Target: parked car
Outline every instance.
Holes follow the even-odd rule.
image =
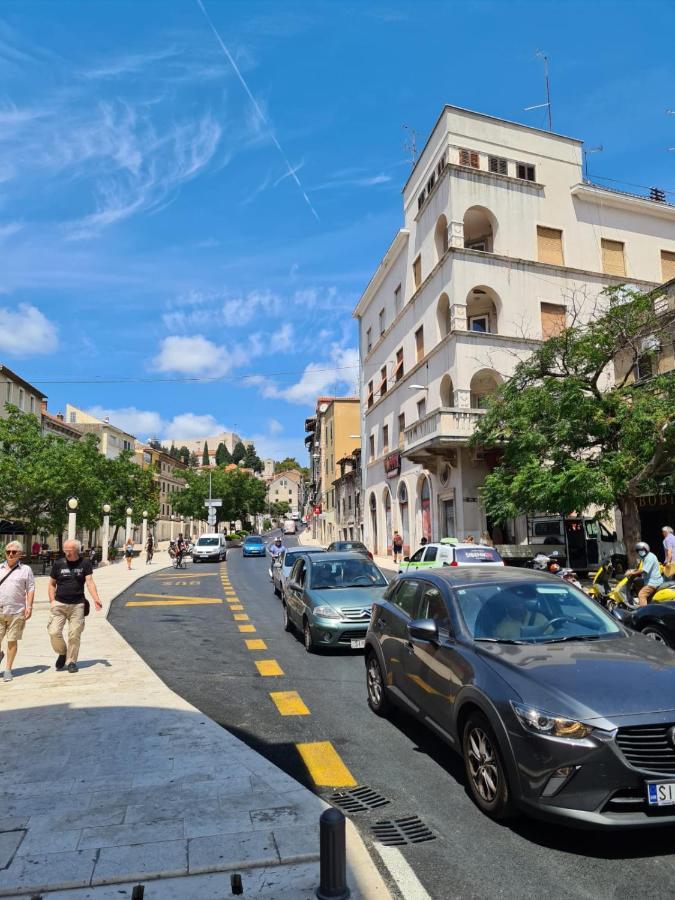
[[[666,647],[627,630],[594,601],[556,576],[522,569],[479,566],[410,573],[397,577],[374,607],[366,642],[367,699],[374,712],[383,716],[394,702],[420,719],[463,756],[468,791],[480,809],[493,818],[505,818],[517,810],[579,826],[639,827],[675,823],[675,654]]]
[[[191,552],[192,559],[195,564],[202,561],[215,560],[221,561],[226,559],[227,547],[225,536],[222,534],[215,533],[211,534],[204,534],[199,537],[192,547]]]
[[[262,537],[258,535],[249,535],[244,538],[242,545],[242,553],[243,557],[248,557],[257,556],[262,557],[266,556],[266,546]]]
[[[346,551],[359,553],[367,557],[372,560],[374,556],[362,542],[356,541],[345,540],[343,541],[335,541],[330,544],[327,549],[328,552],[346,552]]]
[[[321,547],[300,547],[284,550],[281,554],[278,560],[274,562],[271,569],[274,592],[279,597],[284,597],[285,587],[293,566],[296,561],[301,554],[308,554],[323,553],[326,551]]]
[[[303,633],[305,649],[309,652],[322,648],[341,646],[362,650],[373,603],[382,598],[388,583],[378,567],[365,557],[352,553],[326,553],[300,554],[293,567],[282,598],[284,630],[289,631],[294,627]]]
[[[620,618],[624,625],[646,636],[675,650],[675,602],[668,601],[657,603],[651,603],[629,613],[623,613]]]
[[[399,564],[399,572],[423,569],[477,565],[504,566],[504,561],[496,549],[488,546],[472,543],[461,543],[451,539],[443,539],[437,543],[431,543],[419,548],[411,557],[404,557],[403,562]]]

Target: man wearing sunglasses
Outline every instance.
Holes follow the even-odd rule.
[[[13,681],[12,668],[18,648],[18,642],[22,637],[26,621],[31,617],[34,599],[35,587],[34,577],[30,566],[21,564],[20,559],[24,549],[18,541],[11,541],[5,548],[6,560],[0,567],[0,662],[4,656],[1,647],[4,638],[7,642],[7,659],[3,675],[3,683]]]

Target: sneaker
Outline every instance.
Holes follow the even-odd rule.
[[[72,662],[68,664],[67,669],[69,673],[75,673],[78,671],[78,667],[76,663]]]
[[[66,654],[60,654],[57,658],[55,665],[55,669],[59,671],[63,670],[65,666],[66,658]]]
[[[7,669],[6,668],[3,674],[3,682],[7,683],[12,681],[13,677],[11,670]]]

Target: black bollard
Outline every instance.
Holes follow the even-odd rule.
[[[241,875],[239,873],[235,873],[231,875],[231,893],[234,895],[243,895],[243,884]]]
[[[321,900],[345,900],[351,895],[346,883],[346,856],[345,817],[338,809],[330,808],[322,813],[320,820],[320,885],[316,892],[316,896]]]
[[[132,891],[131,900],[143,900],[144,896],[144,885],[138,884],[133,887]]]

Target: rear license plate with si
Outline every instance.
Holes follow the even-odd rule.
[[[670,806],[675,805],[675,782],[647,782],[647,796],[648,804],[654,806]]]

